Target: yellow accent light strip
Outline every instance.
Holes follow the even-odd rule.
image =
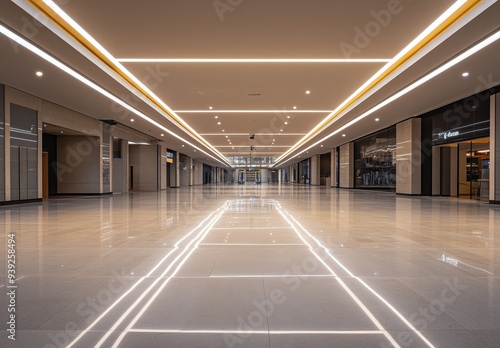
[[[103,52],[104,48],[99,48],[87,38],[65,19],[50,7],[46,0],[27,0],[28,3],[49,19],[72,38],[95,56],[119,76],[153,103],[174,120],[180,127],[193,136],[222,159],[229,164],[227,158],[223,155],[195,131],[184,121],[174,113],[170,111],[162,101],[144,86],[141,86],[124,67],[119,65],[115,59],[107,52]]]
[[[482,2],[484,0],[463,0],[457,2],[448,9],[443,15],[455,7],[458,7],[437,26],[417,42],[406,52],[402,54],[411,44],[411,43],[397,55],[378,72],[366,83],[338,107],[291,148],[282,155],[276,159],[276,163],[278,163],[291,153],[325,129],[328,124],[364,96],[383,80],[417,54],[422,49]]]

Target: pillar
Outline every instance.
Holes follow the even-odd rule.
[[[421,163],[422,159],[421,152],[421,119],[417,118],[413,118],[396,124],[396,193],[400,194],[417,195],[421,195]]]
[[[354,188],[354,143],[348,143],[340,146],[339,161],[339,187],[344,188]]]

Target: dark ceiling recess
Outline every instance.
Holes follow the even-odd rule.
[[[259,93],[249,93],[248,96],[257,97],[255,96],[260,96],[263,94]]]
[[[250,139],[255,139],[255,134],[250,134],[250,138],[249,136]]]
[[[106,120],[100,120],[103,122],[110,125],[116,125],[119,123],[114,120],[104,119]]]

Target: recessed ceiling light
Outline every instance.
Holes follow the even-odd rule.
[[[46,127],[48,125],[45,124],[42,126]]]
[[[63,134],[65,132],[62,131],[59,133]]]
[[[342,134],[342,137],[346,137],[346,134]]]
[[[293,109],[296,110],[297,108],[297,106],[293,106]]]
[[[463,73],[462,74],[463,77],[468,77],[469,76],[469,72],[465,72]]]
[[[196,149],[193,151],[196,152]]]
[[[43,76],[43,72],[39,71],[37,71],[36,74],[36,76],[41,77]]]
[[[227,134],[225,137],[228,138]]]
[[[287,116],[287,119],[290,119],[290,116]]]
[[[308,90],[304,93],[309,94],[312,92]]]
[[[319,146],[321,147],[325,146],[323,145]]]
[[[222,131],[223,132],[225,132],[224,128]]]
[[[376,123],[377,122],[381,120],[378,118],[375,119]]]
[[[215,119],[218,119],[218,116],[215,116]]]
[[[211,106],[208,108],[211,110],[214,108]]]
[[[183,145],[182,143],[182,147],[185,147],[184,143]]]
[[[221,125],[221,122],[216,123],[219,125]]]
[[[280,129],[280,132],[284,131],[282,130],[284,129]]]
[[[132,119],[129,121],[133,122],[136,120]]]
[[[284,122],[285,125],[288,125],[288,122]]]
[[[161,136],[162,137],[165,135],[162,133]]]

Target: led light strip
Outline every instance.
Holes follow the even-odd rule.
[[[288,219],[286,215],[290,215],[283,211],[280,204],[276,200],[275,205],[277,210],[284,220],[287,221],[302,241],[309,247],[309,251],[315,256],[317,260],[321,262],[331,273],[335,279],[340,285],[348,294],[351,298],[361,309],[368,317],[372,322],[384,335],[391,343],[395,347],[400,347],[391,334],[387,331],[373,314],[364,304],[358,297],[347,285],[325,261],[319,256],[310,243],[305,240],[305,239],[292,222]],[[294,222],[297,223],[295,219],[294,218]]]
[[[114,348],[118,347],[125,336],[133,327],[159,295],[170,281],[180,270],[185,263],[198,248],[200,244],[223,214],[227,208],[227,202],[223,210],[215,216],[215,218],[205,227],[204,232],[199,238],[194,246],[179,263],[175,269],[169,277],[163,281],[161,285],[131,321],[118,337],[112,346]],[[115,330],[128,315],[135,306],[143,299],[142,298],[137,300],[134,304],[113,326],[101,339],[95,346],[94,348],[99,348]],[[162,279],[166,273],[165,271],[161,278],[156,279],[158,280]],[[196,240],[194,238],[190,243],[190,244]],[[186,251],[188,250],[189,244],[185,250]]]
[[[282,155],[275,160],[279,162],[316,135],[327,126],[329,122],[341,116],[341,114],[359,100],[383,80],[417,54],[423,48],[478,5],[483,0],[458,0],[436,20],[419,35],[390,61],[343,102],[322,121],[316,126],[304,137],[291,148]]]
[[[275,58],[277,59],[269,58],[258,58],[254,59],[250,58],[237,59],[231,58],[176,58],[118,58],[116,61],[126,63],[385,63],[390,61],[390,59],[377,59],[379,58],[371,59],[335,59],[337,58],[329,59],[328,58],[322,59],[301,58],[297,59]]]
[[[189,330],[175,329],[167,330],[145,329],[133,329],[129,332],[138,333],[168,333],[191,334],[228,334],[251,335],[323,335],[383,335],[384,333],[380,331],[367,330],[339,331],[334,331],[320,330],[316,331],[312,330]]]
[[[138,110],[134,108],[109,92],[66,65],[56,59],[29,42],[4,26],[0,24],[0,33],[19,44],[33,53],[86,85],[102,95],[130,111],[141,118],[178,139],[182,141],[224,165],[228,165],[229,161],[226,163],[206,152],[175,133]]]
[[[298,156],[323,142],[333,136],[343,131],[347,128],[384,107],[398,99],[416,88],[417,88],[468,58],[488,46],[500,39],[500,31],[498,31],[487,38],[443,65],[400,91],[376,106],[359,116],[342,126],[305,149],[294,155]],[[279,163],[281,165],[293,159],[295,157],[290,157],[290,158]],[[277,159],[274,166],[278,165],[278,161]]]
[[[273,114],[280,113],[291,113],[289,114],[298,113],[331,113],[331,110],[285,110],[287,109],[281,110],[274,109],[262,110],[251,110],[247,109],[243,110],[213,110],[175,110],[176,113],[221,113],[219,114],[228,113],[275,113]]]
[[[129,289],[101,314],[68,345],[67,348],[71,348],[75,344],[88,332],[103,318],[116,306],[146,279],[152,276],[152,275],[173,253],[180,248],[180,244],[199,229],[206,225],[206,222],[218,211],[214,211],[205,219],[192,230],[188,233],[182,238],[176,242],[173,249],[156,264],[146,275],[142,277]],[[194,241],[198,236],[198,235],[193,238]],[[172,264],[176,261],[175,260],[170,263]],[[156,279],[161,279],[161,276]],[[201,234],[204,230],[202,228]]]
[[[34,7],[62,29],[75,40],[92,53],[117,74],[138,91],[162,111],[164,116],[199,141],[216,154],[223,160],[225,165],[230,165],[224,156],[193,129],[157,96],[144,84],[138,79],[121,64],[101,45],[75,21],[51,0],[26,0]]]
[[[119,105],[130,111],[141,118],[187,144],[200,151],[211,158],[224,165],[228,165],[229,161],[226,163],[215,157],[183,138],[179,135],[149,117],[140,111],[134,108],[120,99],[74,70],[67,66],[18,35],[4,26],[0,24],[0,33],[4,35],[51,64],[55,66],[104,96]]]
[[[281,207],[277,201],[278,211],[279,209],[280,213],[285,214],[303,231],[324,251],[325,251],[326,255],[345,271],[349,276],[355,279],[359,282],[391,310],[402,322],[431,348],[435,348],[435,346],[417,329],[393,306],[371,287],[365,282],[360,278],[356,276],[345,266],[335,257],[331,254],[330,250],[327,248],[315,237],[307,230],[290,214],[286,211],[283,211]]]
[[[315,278],[335,278],[335,276],[328,274],[323,275],[319,274],[303,274],[293,273],[295,274],[285,275],[259,274],[255,275],[210,275],[209,278],[224,279],[242,279],[265,278],[273,278],[277,279],[298,278],[302,279]]]

